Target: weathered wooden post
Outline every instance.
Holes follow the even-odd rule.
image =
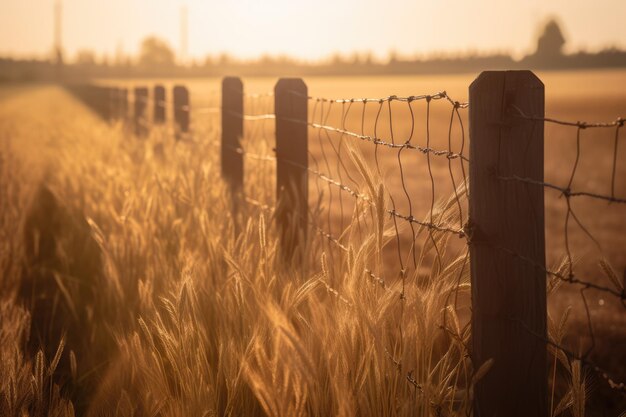
[[[513,180],[513,176],[543,181],[544,123],[519,117],[519,110],[528,115],[544,117],[544,85],[531,71],[488,71],[483,73],[470,85],[470,228],[471,232],[470,249],[472,285],[472,359],[476,370],[491,358],[494,364],[475,387],[474,415],[482,417],[506,416],[511,417],[548,417],[547,397],[546,300],[544,217],[544,191],[542,186]]]
[[[106,98],[106,120],[111,121],[115,119],[116,110],[115,107],[116,87],[107,87]]]
[[[177,131],[176,138],[179,139],[181,134],[185,134],[189,132],[190,117],[189,94],[188,89],[183,86],[175,86],[173,90],[173,95],[174,117]]]
[[[243,189],[244,164],[240,141],[243,136],[243,84],[239,77],[225,77],[222,82],[222,129],[221,152],[221,171],[225,180],[229,183],[233,196],[239,194]]]
[[[108,120],[111,121],[115,120],[117,111],[116,106],[117,88],[113,87],[108,87],[107,101],[108,115]]]
[[[96,92],[96,106],[97,112],[104,120],[105,116],[105,111],[104,111],[106,103],[105,94],[105,88],[100,86],[95,86]]]
[[[134,116],[135,134],[138,136],[143,136],[147,134],[147,128],[146,111],[148,100],[148,89],[145,87],[136,87],[134,90]]]
[[[99,100],[100,114],[103,119],[106,120],[108,119],[109,97],[108,96],[109,91],[108,87],[103,86],[98,88],[99,94]]]
[[[120,91],[120,116],[123,120],[125,123],[128,119],[128,112],[129,108],[128,97],[128,89],[126,88],[121,88]]]
[[[276,141],[277,173],[277,199],[276,218],[279,231],[281,256],[284,261],[304,262],[304,245],[306,241],[308,224],[308,136],[307,113],[308,101],[306,84],[300,79],[283,78],[279,80],[275,87]]]
[[[112,87],[111,90],[110,104],[111,108],[111,117],[114,121],[120,118],[120,89],[116,87]]]
[[[154,105],[153,106],[153,119],[155,124],[161,124],[165,123],[166,119],[166,91],[163,85],[158,85],[154,87],[153,94]]]

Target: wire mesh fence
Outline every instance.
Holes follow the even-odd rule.
[[[280,185],[280,163],[306,178],[304,211],[290,207],[289,227],[303,223],[310,234],[300,249],[315,258],[302,263],[319,270],[320,280],[331,295],[351,309],[357,301],[342,292],[342,281],[348,273],[361,277],[364,285],[372,285],[395,298],[402,314],[408,296],[416,296],[421,284],[453,271],[457,278],[456,290],[449,293],[450,304],[455,311],[464,310],[466,326],[462,330],[448,324],[447,309],[442,312],[442,329],[453,337],[461,339],[470,326],[470,303],[478,300],[477,259],[471,251],[485,246],[501,264],[522,265],[539,278],[544,295],[563,285],[570,286],[568,302],[575,308],[572,314],[585,326],[586,336],[565,337],[561,328],[569,310],[554,307],[539,328],[511,312],[499,319],[535,340],[539,347],[550,352],[554,364],[543,363],[540,375],[556,371],[558,359],[565,368],[578,360],[615,391],[625,392],[626,369],[621,361],[604,364],[605,356],[596,354],[598,321],[604,322],[601,327],[624,333],[626,300],[626,268],[621,275],[618,267],[624,268],[623,239],[626,204],[626,147],[620,145],[624,118],[608,122],[568,121],[543,115],[543,95],[540,110],[522,100],[520,105],[508,90],[486,124],[497,136],[492,151],[495,164],[483,164],[485,157],[470,151],[470,142],[489,133],[476,128],[476,119],[490,115],[480,104],[456,101],[444,91],[427,94],[373,98],[340,98],[314,97],[296,89],[257,94],[248,94],[242,89],[223,89],[221,101],[195,107],[185,100],[169,102],[160,95],[135,94],[130,104],[125,89],[82,86],[74,91],[107,119],[124,119],[134,107],[133,122],[145,129],[172,116],[176,132],[193,136],[193,118],[222,114],[222,163],[232,172],[232,161],[241,161],[241,191],[234,193],[249,208],[276,216],[286,192]],[[485,178],[496,196],[516,186],[516,192],[540,205],[540,214],[525,212],[513,219],[506,217],[519,212],[516,200],[498,202],[507,209],[498,215],[503,224],[516,223],[514,229],[541,226],[542,235],[534,241],[510,245],[517,237],[484,232],[488,229],[474,221],[483,201],[472,201],[470,165]],[[549,181],[543,178],[543,149],[544,127],[547,147],[556,129],[567,129],[569,137],[558,177]],[[405,363],[403,329],[399,320],[396,343],[385,353],[410,386],[420,390],[415,364]],[[297,126],[304,126],[307,158],[294,160],[286,146]],[[515,136],[523,142],[519,154],[506,155],[507,138]],[[562,226],[548,232],[548,251],[544,246],[544,194],[549,204],[545,208],[548,223]],[[458,288],[468,284],[471,275],[473,300],[459,294]],[[541,161],[531,151],[531,138],[540,138]],[[283,116],[296,106],[304,106],[306,116]],[[525,175],[527,166],[539,163],[542,175]],[[350,271],[355,257],[365,257],[361,271]],[[247,186],[246,175],[254,175],[264,186]],[[241,99],[241,110],[232,110],[228,97]],[[224,134],[234,125],[236,136],[225,141]],[[513,294],[532,304],[534,295]],[[288,177],[283,184],[304,187]],[[466,353],[476,355],[476,340]],[[585,139],[595,141],[585,153]],[[184,116],[191,127],[180,129]],[[593,136],[598,131],[606,132],[602,138]],[[594,228],[587,226],[586,217],[594,223]],[[607,222],[597,221],[606,212]],[[599,312],[592,304],[607,307]],[[555,255],[562,248],[562,258]]]
[[[595,321],[591,306],[592,300],[599,306],[614,305],[618,323],[626,303],[626,268],[620,277],[601,241],[587,224],[602,211],[611,210],[623,219],[626,207],[626,182],[620,180],[626,172],[625,168],[619,164],[626,153],[620,151],[620,133],[625,121],[621,117],[609,122],[571,121],[526,114],[518,108],[513,108],[514,116],[538,125],[551,125],[564,130],[574,154],[572,164],[564,164],[561,170],[567,174],[561,184],[535,180],[530,178],[496,174],[497,180],[538,186],[548,192],[555,194],[563,208],[559,220],[562,224],[563,233],[560,237],[564,250],[564,258],[557,268],[547,268],[543,271],[554,282],[550,285],[568,284],[575,288],[580,297],[577,305],[584,317],[586,334],[569,346],[554,338],[547,339],[536,334],[555,351],[555,356],[562,352],[571,360],[577,360],[588,366],[612,388],[626,392],[623,367],[611,371],[597,365],[592,359],[596,345],[595,329],[600,326]],[[609,157],[607,166],[594,164],[595,175],[606,179],[595,183],[595,189],[581,188],[590,181],[579,177],[590,171],[582,172],[581,162],[586,156],[582,147],[583,137],[586,133],[593,142],[592,146],[603,150]],[[598,210],[590,216],[582,217],[576,209],[591,205]],[[496,247],[508,256],[521,257],[518,253],[505,247]],[[598,129],[611,130],[611,138],[593,135]],[[584,244],[572,244],[573,238],[579,241],[584,240]],[[619,219],[614,226],[620,228]],[[596,156],[591,155],[593,161],[597,162]],[[589,292],[595,292],[590,300]],[[526,262],[532,261],[522,258]]]

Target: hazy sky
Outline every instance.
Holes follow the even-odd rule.
[[[93,49],[100,55],[107,53],[112,59],[118,50],[134,55],[142,38],[151,33],[162,37],[178,50],[180,43],[180,9],[185,4],[189,12],[189,56],[196,57],[227,52],[238,57],[254,57],[266,53],[274,55],[285,54],[310,59],[326,57],[335,52],[347,53],[370,50],[384,58],[391,49],[403,54],[427,54],[439,51],[448,52],[508,50],[518,56],[533,49],[538,25],[551,16],[557,16],[562,24],[570,51],[581,48],[596,49],[608,46],[626,47],[626,0],[299,0],[63,0],[63,44],[66,55],[72,57],[80,49]],[[53,0],[0,0],[0,55],[45,56],[52,50],[53,18]]]

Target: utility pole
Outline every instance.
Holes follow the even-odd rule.
[[[179,60],[180,64],[185,65],[187,61],[188,47],[188,10],[186,5],[181,6],[180,23],[180,43]]]
[[[61,0],[55,0],[54,7],[54,32],[53,36],[54,42],[53,49],[54,47],[54,60],[56,64],[60,66],[63,64],[62,49],[62,7]]]

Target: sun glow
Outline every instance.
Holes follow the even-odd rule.
[[[104,2],[93,0],[63,0],[63,48],[67,56],[75,56],[79,50],[94,50],[97,55],[111,58],[119,53],[134,55],[143,39],[149,35],[157,35],[178,50],[181,44],[180,10],[185,5],[188,10],[188,51],[190,57],[198,59],[223,53],[245,58],[285,54],[307,59],[317,59],[327,57],[337,52],[348,54],[371,51],[375,56],[386,57],[392,50],[404,55],[427,55],[436,52],[453,53],[506,51],[517,56],[529,52],[534,46],[535,29],[549,16],[556,16],[562,22],[570,50],[584,48],[595,50],[609,46],[623,46],[626,38],[626,26],[621,24],[621,16],[626,15],[626,3],[621,0],[605,0],[602,7],[582,2],[571,8],[571,0],[502,2],[494,0],[477,0],[471,3],[454,0],[431,2],[407,0],[318,0],[311,2],[288,0],[233,0],[218,2],[198,0],[111,0]],[[53,2],[49,0],[3,0],[0,12],[0,55],[48,56],[52,49],[53,19]]]
[[[253,0],[243,0],[241,1],[232,3],[233,7],[239,15],[250,23],[257,22],[264,22],[268,24],[281,22],[285,19],[296,18],[297,14],[293,13],[302,8],[297,2],[285,0],[269,0],[265,1]]]

